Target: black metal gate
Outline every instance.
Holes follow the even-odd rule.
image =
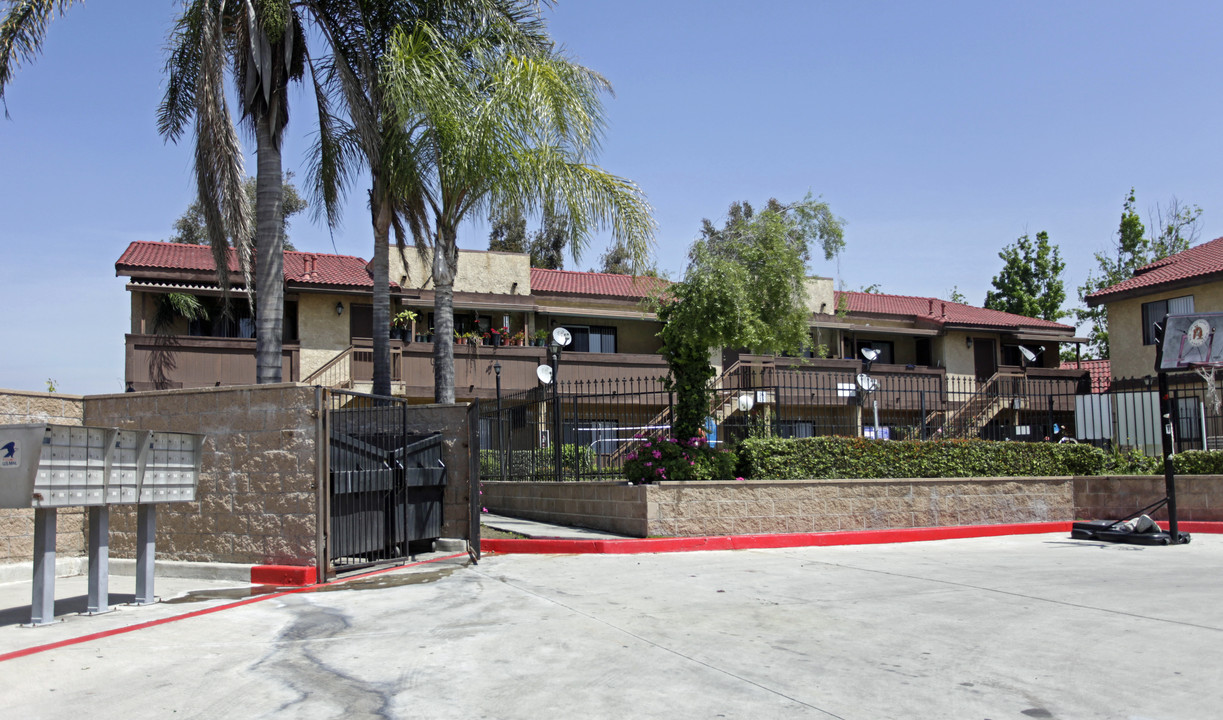
[[[332,390],[328,392],[327,414],[329,445],[329,510],[328,555],[332,567],[341,571],[409,558],[415,552],[428,551],[431,541],[441,536],[443,498],[447,475],[442,456],[441,433],[408,433],[406,400]]]

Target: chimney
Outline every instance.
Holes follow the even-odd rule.
[[[942,317],[946,317],[946,304],[944,301],[941,305],[941,311]]]
[[[934,314],[934,299],[928,299],[928,305],[929,303],[928,312],[932,317]]]

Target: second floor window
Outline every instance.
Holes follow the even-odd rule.
[[[1188,314],[1194,312],[1194,299],[1192,295],[1155,301],[1142,304],[1143,345],[1152,345],[1156,344],[1155,324],[1163,322],[1165,316],[1171,314]]]
[[[609,326],[565,326],[572,333],[572,343],[568,349],[572,351],[599,353],[616,353],[616,328]]]

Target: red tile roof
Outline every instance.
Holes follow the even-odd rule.
[[[644,298],[670,284],[667,280],[646,276],[638,276],[532,268],[530,272],[532,294],[539,293],[551,293],[638,299]]]
[[[372,287],[372,279],[364,259],[354,256],[288,251],[284,252],[284,272],[286,283],[356,287]],[[116,263],[117,274],[131,275],[141,270],[157,270],[215,272],[215,264],[209,246],[156,242],[132,242]],[[239,270],[236,253],[230,249],[228,266],[231,273],[237,274]]]
[[[849,312],[902,316],[933,322],[942,325],[946,324],[1059,331],[1072,331],[1074,327],[1054,322],[927,297],[918,297],[846,291],[837,291],[835,300],[839,305],[843,296]]]
[[[1062,363],[1061,368],[1067,369],[1089,370],[1091,383],[1091,393],[1096,394],[1108,392],[1111,382],[1111,367],[1110,360],[1086,360],[1079,362],[1071,361]]]
[[[1107,301],[1110,297],[1131,291],[1147,290],[1152,291],[1162,285],[1198,278],[1223,272],[1223,238],[1218,238],[1139,268],[1134,276],[1117,284],[1093,293],[1087,297],[1088,305],[1095,306]]]

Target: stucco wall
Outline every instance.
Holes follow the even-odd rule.
[[[370,296],[342,295],[315,293],[300,293],[298,297],[298,332],[300,340],[300,372],[303,380],[350,345],[351,304],[355,303],[368,304],[372,302]],[[335,309],[337,302],[343,302],[345,310],[342,315],[337,315]]]
[[[34,423],[42,422],[63,425],[79,426],[83,424],[83,400],[80,396],[7,390],[0,390],[0,425]],[[33,509],[0,509],[0,564],[31,561],[33,557],[34,513]],[[56,511],[57,554],[61,557],[80,557],[86,553],[86,511],[82,508],[63,508]]]
[[[1107,308],[1111,372],[1113,378],[1135,378],[1154,374],[1155,345],[1142,345],[1142,304],[1153,301],[1193,295],[1195,312],[1223,312],[1223,282],[1150,294],[1140,297],[1108,303]]]
[[[454,287],[455,292],[472,292],[526,295],[530,293],[530,267],[528,254],[486,251],[461,250]],[[389,278],[407,288],[432,288],[431,277],[431,259],[422,259],[414,249],[406,250],[402,259],[399,252],[392,246],[389,262]]]
[[[835,312],[835,303],[834,284],[831,278],[808,276],[805,281],[805,291],[807,308],[814,313],[821,313],[830,315]]]
[[[92,396],[84,399],[84,417],[87,425],[199,433],[206,434],[196,502],[164,504],[158,508],[157,527],[158,559],[263,564],[312,565],[316,559],[316,495],[315,480],[317,439],[314,388],[283,384]],[[136,529],[134,508],[112,507],[110,547],[112,557],[134,557]]]

